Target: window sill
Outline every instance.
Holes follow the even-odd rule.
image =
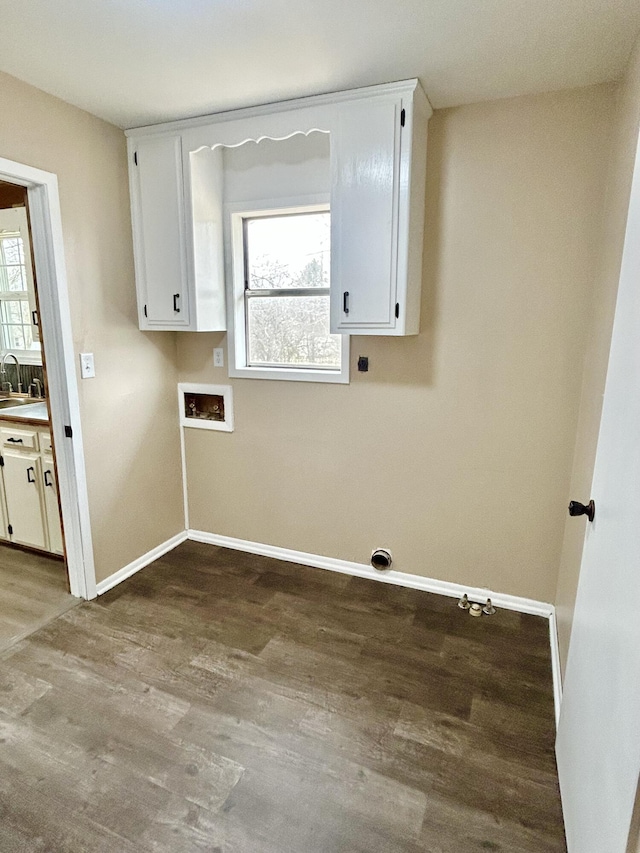
[[[6,354],[10,353],[16,356],[20,365],[35,365],[42,366],[42,351],[31,351],[15,349],[4,349],[0,351],[0,359]]]
[[[344,385],[349,385],[349,360],[348,355],[344,360],[344,366],[342,370],[315,370],[307,368],[299,370],[294,367],[235,367],[229,364],[229,376],[236,379],[273,379],[294,382],[323,382]]]
[[[265,379],[290,381],[344,384],[349,384],[348,360],[346,370],[296,369],[297,368],[249,367],[229,367],[229,376],[233,378]]]

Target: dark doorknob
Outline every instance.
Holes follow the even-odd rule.
[[[587,506],[577,501],[570,501],[569,506],[569,512],[570,516],[575,516],[586,515],[591,523],[593,522],[595,514],[595,504],[592,499]]]

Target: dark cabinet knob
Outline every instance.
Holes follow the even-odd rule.
[[[570,516],[574,516],[586,515],[591,523],[594,519],[595,513],[595,502],[592,500],[586,505],[576,501],[570,501],[569,506],[569,512]]]

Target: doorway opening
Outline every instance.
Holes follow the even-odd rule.
[[[74,604],[77,598],[94,598],[96,592],[74,352],[66,280],[57,180],[56,175],[0,158],[0,602],[0,647],[8,632],[20,636],[18,613],[22,613],[25,634]]]
[[[46,364],[39,326],[38,292],[32,252],[27,191],[24,187],[0,181],[0,646],[16,639],[69,606],[73,601],[69,593],[54,446],[51,435]]]

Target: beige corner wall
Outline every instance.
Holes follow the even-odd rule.
[[[613,115],[611,154],[603,216],[603,242],[592,306],[584,368],[583,383],[575,452],[569,497],[588,502],[593,473],[620,269],[634,161],[640,123],[640,38],[631,56],[627,71],[618,89],[616,107]],[[563,668],[566,662],[585,532],[584,521],[568,518],[565,529],[556,599],[560,651]]]
[[[94,550],[98,582],[183,529],[179,440],[175,396],[176,371],[174,334],[143,334],[137,328],[127,176],[126,146],[122,131],[82,111],[6,75],[0,73],[0,156],[58,174],[75,351],[95,352],[96,378],[79,383]]]
[[[251,380],[234,380],[236,430],[233,434],[187,430],[186,443],[191,528],[366,563],[374,546],[390,546],[398,570],[549,601],[555,596],[582,379],[581,367],[588,324],[614,89],[602,86],[561,93],[499,101],[437,112],[430,123],[422,333],[407,339],[352,338],[352,384],[343,386]],[[212,368],[212,349],[225,337],[213,334],[179,334],[178,361],[181,381],[227,382],[226,370]],[[359,355],[369,356],[370,372],[359,374],[354,366]]]

